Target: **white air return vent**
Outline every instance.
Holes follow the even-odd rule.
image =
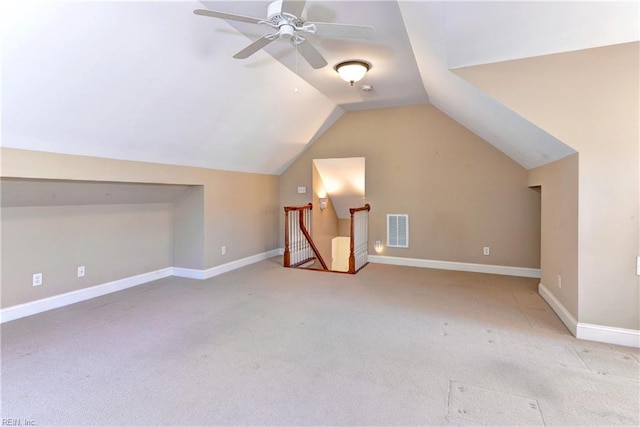
[[[387,247],[409,248],[409,231],[408,214],[387,214]]]

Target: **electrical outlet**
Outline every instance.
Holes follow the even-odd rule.
[[[78,266],[77,269],[77,277],[84,277],[85,275],[85,266]]]
[[[32,285],[33,286],[41,286],[43,283],[43,274],[41,273],[35,273],[37,274],[33,274]]]
[[[221,249],[221,253],[222,255],[226,255],[227,250],[226,246],[222,246]]]
[[[557,283],[559,288],[561,289],[562,287],[562,280],[561,275],[557,275]]]
[[[484,247],[483,250],[483,255],[488,256],[490,255],[490,247]]]

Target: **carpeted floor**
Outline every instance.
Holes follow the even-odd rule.
[[[537,280],[511,277],[370,264],[355,276],[282,268],[278,257],[204,281],[169,278],[2,325],[2,418],[40,425],[636,425],[640,424],[640,353],[635,349],[577,340],[566,329],[537,293]]]

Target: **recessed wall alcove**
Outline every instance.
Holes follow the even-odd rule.
[[[2,293],[3,308],[113,281],[169,267],[201,268],[204,256],[203,237],[203,186],[141,183],[4,178],[0,180],[2,225],[1,245],[12,250],[2,252]],[[33,287],[31,281],[34,273],[43,273],[43,286]],[[77,266],[84,266],[87,274],[83,277],[77,277]]]

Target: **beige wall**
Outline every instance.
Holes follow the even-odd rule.
[[[2,227],[1,245],[2,283],[1,304],[3,308],[172,266],[172,205],[167,203],[153,204],[18,207],[1,209]],[[33,273],[43,273],[43,286],[32,287]],[[85,266],[87,275],[83,278],[77,278],[77,266]]]
[[[339,236],[350,237],[351,229],[350,231],[351,223],[350,219],[339,219],[338,222],[338,234]]]
[[[541,191],[541,283],[556,297],[575,319],[578,319],[578,157],[578,153],[547,165],[531,170],[529,174],[529,182],[531,186],[539,186]]]
[[[204,186],[190,186],[172,202],[173,218],[173,245],[172,247],[173,259],[172,267],[176,267],[196,269],[204,269],[204,237],[205,233],[204,226]]]
[[[635,260],[639,253],[640,215],[639,205],[640,107],[640,43],[636,42],[593,49],[485,65],[455,71],[461,76],[508,107],[572,147],[579,153],[578,226],[579,301],[578,322],[640,330],[640,282],[636,273]]]
[[[284,212],[280,209],[278,197],[279,177],[271,175],[205,170],[204,188],[205,194],[205,268],[207,268],[279,248],[278,225],[284,221]],[[223,244],[227,249],[227,255],[220,255]]]
[[[189,225],[179,221],[175,225],[192,236],[185,240],[183,236],[174,241],[174,236],[170,234],[168,259],[161,265],[153,264],[153,269],[172,266],[174,255],[178,266],[193,268],[209,268],[278,248],[278,225],[281,219],[279,205],[279,177],[271,175],[243,173],[147,163],[1,148],[1,168],[0,173],[2,177],[64,180],[127,182],[202,186],[203,195],[203,201],[190,200],[191,208],[181,211],[182,207],[178,204],[169,210],[169,219],[175,213],[177,217],[190,218],[194,222]],[[11,264],[3,262],[2,275],[3,293],[17,285],[14,281],[14,273],[5,273]],[[120,279],[130,276],[128,268],[114,269],[120,272]],[[3,254],[14,252],[13,243],[3,246]],[[205,208],[200,213],[189,210],[199,204]],[[227,255],[221,255],[221,246],[227,246]],[[3,237],[6,226],[2,217]],[[34,269],[29,267],[29,281]],[[141,267],[148,267],[141,263]]]
[[[280,192],[281,205],[301,205],[310,201],[309,195],[296,194],[296,187],[302,185],[311,186],[312,174],[311,165],[314,158],[366,157],[367,166],[366,179],[366,202],[371,205],[369,241],[372,254],[374,240],[386,241],[386,213],[407,213],[410,217],[410,249],[385,248],[381,255],[535,268],[539,267],[540,235],[540,196],[528,186],[526,170],[431,105],[415,106],[354,112],[348,112],[281,175]],[[482,246],[491,246],[491,256],[482,256]]]

